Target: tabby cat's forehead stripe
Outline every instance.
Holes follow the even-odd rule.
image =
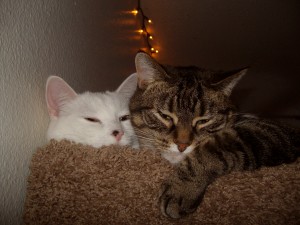
[[[194,112],[196,108],[197,109],[199,110],[200,108],[200,104],[202,96],[201,91],[200,93],[194,88],[190,88],[189,90],[183,89],[178,88],[177,94],[173,96],[172,103],[169,105],[172,105],[172,111],[174,111],[174,109],[180,109],[181,111],[183,110],[189,112]]]
[[[176,109],[173,104],[174,104],[174,100],[176,97],[176,96],[174,97],[173,93],[171,96],[170,94],[167,98],[163,99],[162,104],[162,109],[166,110],[171,113],[177,112],[176,111]]]
[[[174,95],[169,99],[168,104],[168,110],[171,112],[177,112],[176,102],[177,100],[177,95]]]
[[[200,104],[200,109],[199,116],[203,116],[205,113],[207,109],[207,107],[204,101],[203,100]]]

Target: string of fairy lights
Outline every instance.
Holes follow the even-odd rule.
[[[137,0],[137,7],[133,10],[131,12],[137,19],[140,18],[140,29],[138,29],[138,33],[140,33],[143,37],[145,41],[147,50],[151,55],[156,54],[159,52],[158,49],[153,46],[153,40],[154,38],[152,34],[150,33],[148,28],[153,24],[153,21],[147,16],[145,14],[141,6],[141,0]]]

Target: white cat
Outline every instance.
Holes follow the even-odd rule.
[[[120,86],[115,92],[94,93],[88,92],[77,94],[62,78],[55,76],[50,76],[47,81],[46,88],[46,99],[50,120],[47,136],[48,140],[52,139],[59,140],[65,139],[95,147],[114,144],[123,145],[129,145],[138,149],[138,142],[131,125],[128,106],[129,100],[136,87],[137,79],[135,74],[131,74]]]

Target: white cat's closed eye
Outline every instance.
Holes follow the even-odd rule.
[[[130,119],[130,115],[126,115],[119,117],[119,120],[122,121],[120,122],[125,121]]]
[[[99,119],[90,117],[86,117],[85,120],[90,121],[88,122],[100,123],[101,121]]]

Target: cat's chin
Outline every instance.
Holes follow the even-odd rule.
[[[185,153],[177,152],[173,152],[167,151],[169,152],[164,152],[163,151],[162,156],[171,163],[173,164],[177,164],[181,162],[181,161],[185,159],[186,155]]]

